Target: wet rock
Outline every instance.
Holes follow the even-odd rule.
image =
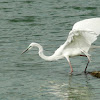
[[[90,72],[88,73],[95,77],[100,78],[100,71],[92,71],[94,72]]]

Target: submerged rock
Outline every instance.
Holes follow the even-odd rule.
[[[100,78],[100,71],[92,71],[94,72],[90,72],[88,73],[95,77]]]

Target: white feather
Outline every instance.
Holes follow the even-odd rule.
[[[63,46],[64,50],[64,54],[66,52],[65,56],[66,55],[73,56],[78,55],[83,51],[87,53],[88,53],[89,48],[90,50],[91,45],[97,38],[97,37],[100,33],[100,18],[94,18],[90,19],[86,19],[82,21],[80,21],[74,24],[73,28],[72,29],[69,33],[67,40],[64,44]]]
[[[43,52],[43,48],[40,44],[36,43],[31,43],[28,48],[24,51],[23,52],[22,54],[33,47],[34,47],[34,46],[39,48],[39,56],[44,59],[49,61],[61,59],[65,57],[67,59],[71,69],[71,74],[73,71],[69,58],[70,57],[80,55],[82,55],[82,53],[86,54],[83,56],[87,56],[88,60],[88,63],[87,64],[84,72],[86,73],[86,71],[88,64],[90,61],[90,54],[89,56],[88,52],[91,47],[91,45],[97,38],[97,37],[100,33],[100,18],[92,18],[90,19],[86,19],[82,21],[80,21],[74,24],[73,28],[72,29],[69,33],[68,37],[64,44],[59,47],[52,56],[45,56]]]

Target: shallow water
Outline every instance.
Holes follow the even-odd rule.
[[[78,0],[41,0],[0,0],[0,63],[1,61],[0,70],[0,100],[100,100],[100,79],[89,75],[85,75],[83,72],[87,62],[87,59],[83,57],[77,57],[71,58],[72,65],[74,70],[73,75],[69,75],[70,69],[66,59],[61,60],[54,62],[48,62],[43,60],[38,56],[36,47],[33,52],[32,50],[23,55],[20,53],[32,42],[37,42],[44,46],[46,56],[47,55],[50,55],[62,44],[66,41],[68,34],[72,27],[74,23],[80,20],[88,18],[96,17],[100,17],[100,1],[98,0],[93,1],[87,0],[82,1]],[[100,50],[96,49],[89,53],[92,55],[92,60],[88,67],[88,71],[100,71]],[[100,36],[94,44],[99,45],[100,41]]]

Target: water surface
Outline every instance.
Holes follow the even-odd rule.
[[[71,62],[74,70],[73,75],[69,75],[70,69],[66,59],[61,60],[52,62],[48,62],[41,59],[38,55],[38,49],[34,48],[34,51],[32,50],[23,55],[20,53],[32,42],[37,42],[43,45],[44,49],[46,55],[50,55],[62,44],[66,41],[68,34],[72,27],[74,23],[80,20],[88,18],[99,17],[100,15],[100,1],[98,0],[93,1],[87,0],[82,1],[78,0],[41,0],[0,0],[0,63],[1,61],[0,70],[0,100],[100,100],[100,79],[94,77],[90,75],[85,75],[83,72],[87,62],[87,59],[82,57],[77,57],[71,58]],[[100,50],[97,49],[89,53],[92,55],[92,62],[89,64],[88,71],[100,70]],[[100,36],[94,44],[99,45],[100,43]]]

